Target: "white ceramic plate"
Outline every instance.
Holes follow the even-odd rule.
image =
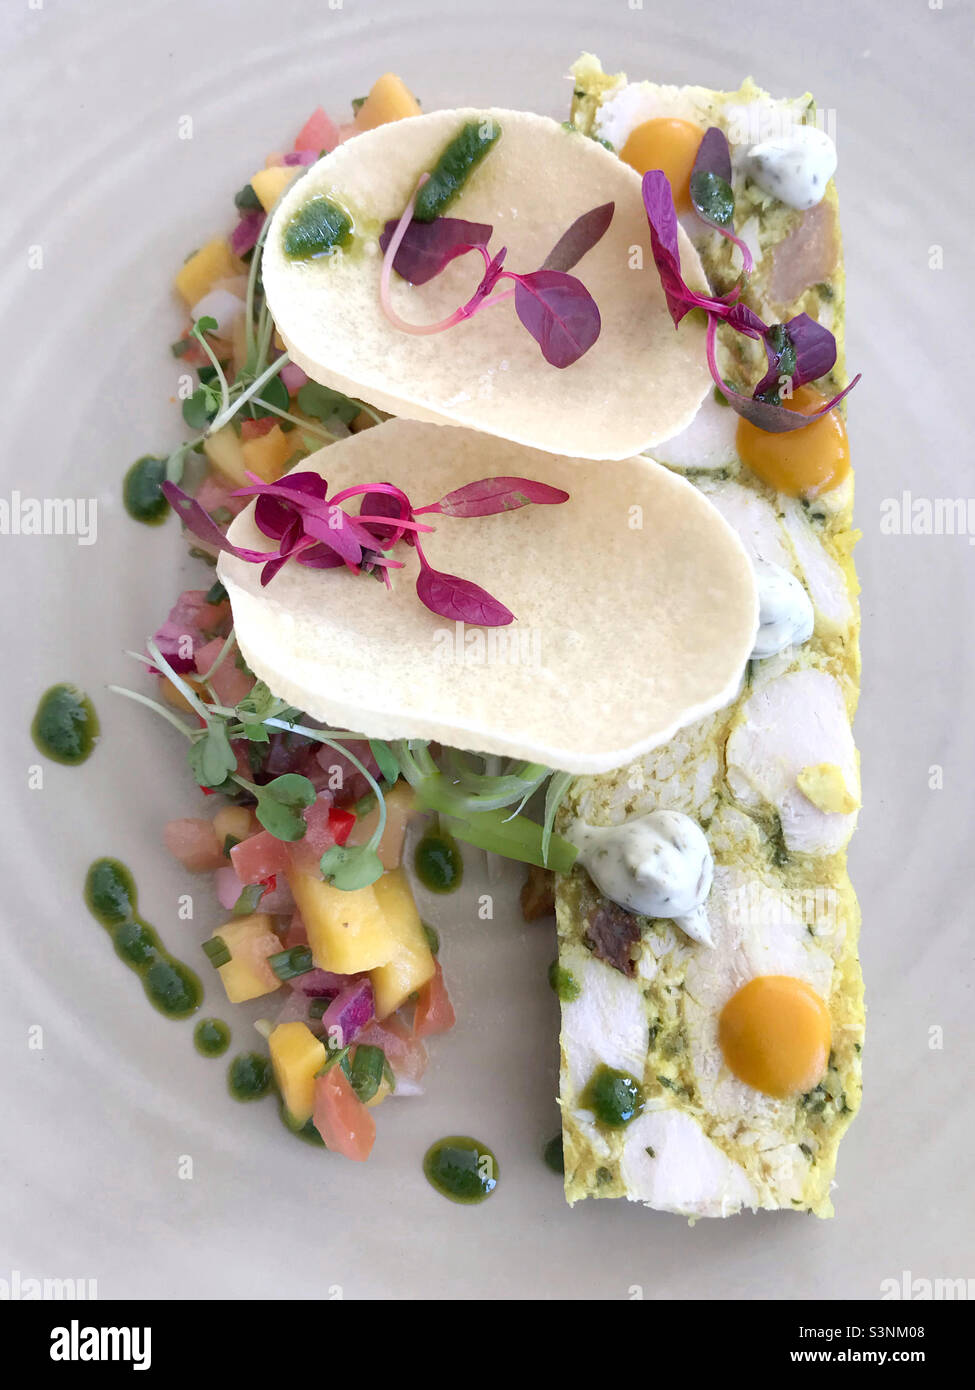
[[[971,1276],[971,828],[974,817],[971,623],[975,559],[968,537],[882,534],[883,498],[964,498],[973,485],[967,312],[971,221],[968,0],[935,7],[828,0],[799,9],[753,0],[746,19],[729,3],[415,0],[288,1],[144,0],[138,5],[27,0],[4,9],[5,86],[2,496],[98,497],[98,543],[84,548],[68,537],[0,536],[5,608],[2,999],[3,1079],[0,1275],[94,1278],[101,1296],[423,1297],[682,1297],[877,1297],[886,1278]],[[118,854],[136,873],[144,913],[186,958],[220,911],[160,850],[164,820],[195,810],[176,748],[164,727],[103,689],[133,675],[121,649],[138,646],[194,572],[173,525],[151,532],[129,521],[118,498],[127,463],[180,438],[175,364],[166,347],[180,326],[169,278],[187,251],[229,224],[231,195],[320,101],[336,115],[387,68],[401,70],[428,106],[491,103],[565,113],[568,65],[584,46],[635,76],[734,87],[747,72],[777,93],[811,90],[836,113],[849,287],[849,361],[865,375],[850,405],[862,542],[864,685],[858,725],[866,803],[851,865],[864,910],[863,957],[869,1004],[864,1106],[841,1150],[833,1223],[769,1215],[697,1224],[606,1201],[568,1210],[538,1151],[556,1129],[557,1009],[544,975],[555,948],[550,924],[526,929],[516,908],[517,877],[486,887],[471,853],[465,892],[436,908],[460,1023],[435,1049],[425,1096],[384,1106],[373,1160],[359,1168],[292,1141],[269,1101],[247,1108],[228,1098],[222,1065],[194,1053],[191,1027],[157,1017],[81,902],[84,870],[97,854]],[[28,790],[30,720],[38,694],[57,679],[77,680],[94,694],[105,737],[83,769],[44,765],[44,789]],[[447,1132],[473,1132],[497,1151],[501,1185],[486,1207],[458,1208],[437,1197],[419,1171],[426,1144]],[[197,890],[197,922],[177,921],[177,896]],[[494,922],[477,920],[474,890],[495,893]],[[205,1009],[232,1018],[210,976]],[[29,269],[29,248],[40,246],[43,268]],[[234,1045],[251,1045],[238,1021]]]

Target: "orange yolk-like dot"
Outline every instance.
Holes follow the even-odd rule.
[[[668,177],[677,211],[688,211],[691,207],[689,184],[694,163],[703,135],[701,128],[694,123],[674,118],[650,119],[633,129],[620,152],[620,158],[642,175],[651,170],[660,170]]]
[[[719,1041],[727,1066],[742,1082],[777,1099],[811,1091],[825,1075],[831,1046],[831,1020],[824,1000],[803,980],[785,975],[758,976],[742,987],[725,1005],[719,1018]]]
[[[772,433],[762,430],[743,418],[739,420],[737,428],[737,450],[741,458],[758,477],[780,492],[797,497],[814,497],[837,486],[847,476],[850,467],[848,437],[843,419],[834,411],[798,430],[782,433]],[[789,409],[805,414],[813,414],[827,404],[827,398],[810,386],[803,386],[796,390],[792,398],[781,403]]]

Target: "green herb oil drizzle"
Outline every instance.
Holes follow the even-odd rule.
[[[189,967],[169,954],[155,930],[138,915],[136,886],[129,871],[119,860],[106,857],[94,860],[88,871],[83,895],[90,912],[111,935],[116,953],[123,962],[140,977],[147,999],[165,1016],[176,1019],[184,1018],[196,1011],[202,1001],[203,993],[199,978]]]

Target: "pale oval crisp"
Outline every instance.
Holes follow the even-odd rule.
[[[620,766],[672,736],[678,728],[727,703],[737,691],[757,630],[758,609],[753,567],[737,535],[702,494],[679,476],[645,458],[630,458],[595,469],[584,459],[557,456],[469,430],[395,419],[321,450],[294,471],[316,470],[327,477],[330,495],[347,486],[385,481],[399,486],[421,507],[472,481],[491,476],[519,476],[563,488],[571,500],[478,518],[421,516],[437,528],[422,543],[431,566],[479,584],[514,612],[515,622],[504,628],[464,627],[428,611],[414,592],[418,563],[413,548],[401,543],[393,553],[406,567],[391,571],[392,592],[374,578],[344,569],[314,570],[290,561],[262,590],[259,566],[223,553],[217,569],[230,597],[239,647],[247,663],[274,693],[317,719],[376,738],[422,738],[465,749],[526,759],[573,773],[603,772]],[[234,522],[228,535],[236,546],[270,550],[248,507]]]
[[[552,453],[594,459],[625,459],[671,437],[688,426],[712,384],[706,364],[704,327],[689,315],[675,331],[654,265],[639,175],[597,142],[544,116],[501,109],[459,109],[399,120],[353,138],[322,159],[284,195],[269,229],[263,257],[263,278],[271,313],[291,356],[313,379],[399,416],[472,428]],[[497,120],[502,135],[446,210],[446,215],[494,225],[491,253],[507,246],[506,267],[521,274],[539,269],[559,238],[580,215],[612,200],[616,208],[609,230],[572,270],[596,299],[602,329],[595,344],[569,368],[552,367],[517,317],[513,300],[486,308],[446,331],[420,337],[395,328],[381,310],[379,235],[388,219],[399,219],[421,177],[466,122]],[[480,255],[469,253],[417,288],[393,274],[392,301],[397,314],[415,324],[437,323],[468,300],[484,272]],[[283,249],[285,228],[305,201],[321,194],[346,208],[356,231],[348,249],[306,261],[289,260]],[[689,285],[707,289],[699,258],[683,230],[679,231],[682,268]]]

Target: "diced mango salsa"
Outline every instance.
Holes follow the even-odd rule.
[[[272,482],[281,477],[286,470],[286,465],[300,445],[300,441],[291,434],[284,433],[276,423],[266,434],[242,442],[241,448],[246,468],[251,472],[258,474],[265,482]]]
[[[194,713],[193,708],[180,689],[174,685],[166,676],[160,676],[158,680],[159,691],[163,701],[182,712]],[[193,680],[184,675],[182,679],[204,699],[208,698],[205,688],[201,682]]]
[[[235,1003],[242,1002],[271,993],[282,984],[267,962],[267,957],[283,949],[280,940],[272,929],[272,919],[268,914],[256,913],[227,922],[212,934],[221,939],[231,955],[231,961],[217,968],[229,1001]]]
[[[215,238],[206,244],[187,260],[175,277],[174,286],[189,307],[197,304],[213,287],[216,281],[240,274],[243,263],[235,256],[224,238]]]
[[[252,811],[245,807],[229,805],[221,808],[213,817],[214,830],[221,847],[229,836],[239,842],[247,838],[254,833],[254,819]]]
[[[281,195],[301,170],[294,166],[276,166],[259,170],[250,180],[250,184],[266,212],[270,212]]]
[[[212,466],[223,479],[235,487],[247,486],[249,481],[246,476],[247,465],[241,442],[232,426],[228,424],[203,441],[204,451]]]
[[[369,971],[373,987],[376,1019],[382,1020],[403,1004],[409,996],[434,976],[436,964],[425,934],[404,869],[399,868],[383,875],[372,887],[390,929],[396,937],[397,949],[391,960]]]
[[[314,1107],[315,1077],[324,1065],[327,1055],[325,1045],[300,1020],[277,1025],[270,1034],[268,1042],[273,1071],[286,1111],[296,1126],[302,1126],[311,1118]]]
[[[355,125],[359,132],[370,130],[389,122],[422,114],[420,105],[399,76],[393,73],[386,73],[377,80],[365,101],[356,114]]]
[[[385,869],[390,870],[399,868],[408,822],[415,811],[416,803],[415,793],[408,783],[401,780],[385,793],[386,813],[386,824],[377,852]],[[379,809],[375,806],[370,812],[358,818],[349,836],[349,843],[357,845],[367,843],[378,823]]]
[[[370,970],[389,961],[400,948],[398,937],[382,910],[373,885],[351,891],[339,890],[316,876],[293,869],[288,874],[288,880],[306,929],[315,965],[340,974],[352,974]]]

